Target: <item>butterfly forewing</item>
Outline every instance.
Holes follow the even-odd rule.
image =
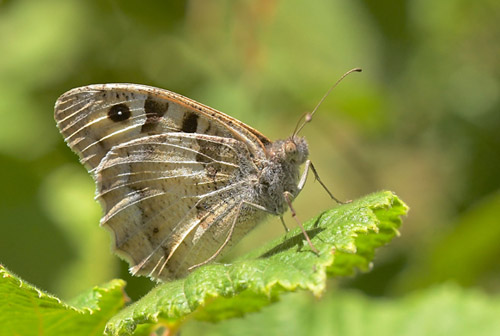
[[[61,96],[56,103],[55,110],[55,116],[58,126],[70,147],[79,155],[82,162],[92,172],[112,147],[135,139],[156,134],[163,134],[171,132],[182,132],[212,135],[238,139],[246,144],[255,157],[266,157],[262,147],[270,142],[261,134],[235,119],[190,99],[169,91],[147,86],[131,84],[104,84],[102,85],[92,85],[71,90]]]

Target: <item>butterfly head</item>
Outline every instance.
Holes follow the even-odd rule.
[[[300,165],[304,163],[307,159],[309,153],[308,148],[307,142],[304,137],[293,136],[283,140],[279,140],[274,142],[270,150],[271,156],[277,161],[282,162],[286,162],[295,165]]]

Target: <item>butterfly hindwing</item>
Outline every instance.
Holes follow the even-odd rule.
[[[258,173],[251,160],[248,152],[238,140],[206,135],[197,135],[178,132],[151,136],[134,140],[115,147],[108,153],[96,170],[98,189],[97,199],[101,202],[105,214],[100,222],[114,232],[116,252],[127,259],[137,274],[151,274],[156,278],[170,278],[173,274],[184,275],[189,267],[202,262],[211,256],[223,242],[226,236],[224,234],[206,235],[208,231],[216,229],[222,222],[224,227],[217,230],[225,232],[228,228],[227,222],[234,213],[236,207],[245,197],[245,191],[251,182],[241,175],[243,170],[249,177]],[[196,243],[196,251],[191,250]]]

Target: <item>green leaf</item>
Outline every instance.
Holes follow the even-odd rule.
[[[114,280],[102,286],[93,288],[82,294],[70,304],[64,303],[59,299],[38,289],[20,279],[0,265],[0,335],[21,335],[25,336],[34,335],[102,335],[106,322],[124,306],[126,299],[123,290],[125,282],[121,280]]]
[[[200,267],[184,279],[159,285],[139,301],[129,306],[112,318],[106,327],[106,333],[110,335],[131,334],[139,324],[159,322],[169,327],[171,334],[188,318],[210,321],[216,321],[243,315],[257,310],[270,303],[278,300],[281,293],[304,288],[319,297],[325,289],[327,275],[333,276],[353,274],[356,269],[368,270],[376,248],[389,242],[398,232],[401,221],[400,217],[407,213],[408,207],[391,192],[382,191],[327,211],[303,224],[320,254],[315,254],[304,240],[302,233],[297,229],[278,239],[252,252],[231,264],[213,264]]]

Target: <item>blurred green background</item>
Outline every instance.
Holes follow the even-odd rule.
[[[289,0],[219,1],[21,0],[0,0],[0,203],[0,262],[24,279],[63,298],[70,298],[84,289],[118,276],[128,280],[127,292],[135,300],[153,286],[148,279],[129,277],[126,264],[110,253],[109,233],[99,228],[100,207],[93,200],[94,182],[61,138],[53,119],[53,106],[58,96],[71,88],[94,83],[125,82],[146,84],[170,89],[232,115],[275,139],[289,136],[302,113],[312,109],[326,91],[346,70],[361,66],[364,71],[346,78],[325,101],[313,120],[302,132],[309,140],[311,157],[321,176],[337,197],[345,200],[383,189],[393,190],[412,208],[397,239],[377,253],[372,272],[348,279],[332,280],[331,287],[354,289],[369,297],[399,297],[448,281],[490,293],[500,292],[500,56],[500,3],[495,0],[393,1]],[[299,217],[304,220],[334,205],[312,177],[295,204]],[[270,219],[249,235],[232,252],[233,256],[284,233],[278,219]],[[292,226],[289,215],[284,219]]]

